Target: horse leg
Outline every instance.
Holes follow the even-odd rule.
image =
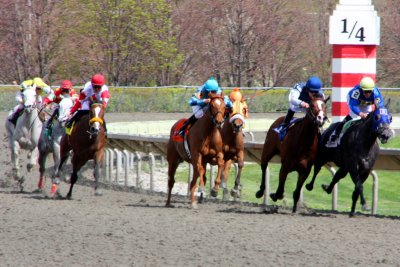
[[[231,191],[231,196],[233,196],[235,198],[240,198],[241,194],[241,185],[240,181],[241,177],[241,173],[244,166],[244,162],[242,158],[241,160],[238,161],[238,172],[235,179],[235,183],[234,187]]]
[[[200,169],[199,167],[199,171],[200,185],[198,189],[199,197],[199,203],[202,203],[204,197],[206,193],[205,184],[206,186],[206,171],[207,163],[202,163]]]
[[[288,172],[284,167],[284,165],[282,165],[281,169],[280,167],[279,178],[279,182],[278,187],[275,193],[271,193],[270,195],[271,199],[275,202],[284,198],[284,188]]]
[[[76,182],[78,178],[77,172],[78,174],[78,172],[84,164],[85,163],[81,163],[84,162],[86,163],[86,161],[84,161],[82,157],[80,159],[78,155],[74,154],[71,161],[72,161],[73,170],[71,176],[71,182],[69,190],[66,197],[66,198],[71,200],[73,187]]]
[[[175,183],[175,176],[176,170],[178,167],[178,166],[180,163],[178,158],[170,159],[169,157],[168,164],[168,193],[167,200],[165,206],[168,207],[173,207],[171,204],[171,196],[173,187]]]
[[[313,188],[316,178],[322,167],[323,166],[317,163],[315,163],[314,168],[312,180],[305,186],[308,191],[312,191],[313,189]]]
[[[359,175],[358,174],[358,170],[356,169],[350,173],[351,175],[351,177],[355,186],[352,196],[352,203],[351,210],[349,216],[352,217],[355,215],[355,210],[357,201],[360,195],[362,195],[362,199],[364,197],[363,194],[363,185]],[[365,199],[362,200],[365,204]]]
[[[302,172],[299,172],[296,188],[293,193],[293,200],[294,202],[292,212],[295,213],[297,209],[298,202],[300,197],[301,190],[303,186],[303,185],[307,178],[311,170],[311,165],[309,169]]]
[[[39,154],[38,162],[39,164],[39,173],[40,175],[38,185],[38,190],[41,191],[44,189],[45,181],[46,162],[48,154],[48,152],[44,151],[40,151]]]
[[[105,150],[101,149],[96,152],[94,157],[95,165],[93,174],[95,178],[95,195],[97,196],[101,196],[102,194],[102,192],[100,188],[99,187],[99,179],[101,178],[102,168],[102,161],[104,153],[104,151]]]
[[[369,171],[360,175],[361,180],[362,190],[360,192],[360,199],[363,212],[364,211],[370,211],[370,209],[367,203],[363,193],[363,184],[368,177],[369,175]]]
[[[193,172],[192,180],[190,185],[191,197],[191,202],[192,208],[197,209],[196,188],[197,190],[197,180],[199,176],[199,171],[197,167],[196,166],[198,165],[194,165]]]
[[[13,164],[13,170],[12,168],[13,174],[13,178],[17,181],[20,188],[21,193],[22,192],[24,188],[23,184],[25,179],[23,176],[21,176],[19,165],[19,156],[20,146],[18,142],[14,140],[13,145],[11,151],[11,156]]]
[[[232,160],[227,160],[226,162],[225,160],[224,168],[221,179],[222,180],[221,185],[222,183],[223,193],[223,200],[226,201],[228,200],[228,193],[227,184],[229,176],[229,172],[232,165]]]
[[[266,170],[268,166],[268,162],[266,163],[261,163],[261,170],[262,172],[261,183],[259,191],[256,192],[256,198],[260,198],[264,196],[265,188],[266,171]]]
[[[27,171],[29,172],[31,171],[33,167],[36,163],[38,159],[38,149],[36,146],[35,148],[29,151],[28,154],[28,159],[29,161],[27,165]]]
[[[222,153],[219,153],[217,157],[218,163],[218,168],[214,186],[210,193],[213,197],[217,197],[218,195],[219,187],[221,183],[221,177],[223,172],[225,168],[225,164]]]
[[[347,174],[348,172],[342,168],[339,168],[337,172],[335,173],[333,178],[329,186],[325,184],[322,184],[321,186],[324,191],[329,194],[331,193],[336,183],[339,182],[340,179],[344,178]]]

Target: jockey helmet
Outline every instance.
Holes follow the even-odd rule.
[[[105,77],[101,74],[96,74],[92,76],[91,81],[92,85],[95,86],[103,86],[105,83]]]
[[[62,81],[60,88],[63,90],[67,89],[70,90],[72,89],[72,82],[68,80],[63,80],[65,81]]]
[[[204,85],[204,88],[209,92],[213,92],[218,91],[219,87],[218,82],[213,78],[215,77],[211,77],[209,80],[208,79]]]
[[[240,88],[236,87],[237,88],[234,88],[232,92],[231,92],[229,96],[230,100],[234,102],[234,101],[238,101],[242,100],[242,95],[240,91],[239,92]]]
[[[322,86],[322,83],[320,79],[316,76],[313,76],[309,78],[306,84],[306,86],[309,90],[311,92],[319,92]]]
[[[45,84],[41,78],[37,77],[36,76],[33,80],[33,84],[37,85],[36,86],[36,88],[41,89]]]
[[[365,77],[361,79],[360,85],[361,89],[365,91],[372,91],[374,89],[375,85],[375,83],[373,79],[369,77]]]

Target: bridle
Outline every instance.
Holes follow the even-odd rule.
[[[212,97],[210,102],[209,105],[209,110],[211,115],[211,119],[214,127],[221,128],[224,122],[225,122],[225,117],[224,115],[225,111],[221,112],[218,108],[217,112],[213,113],[213,105],[212,105],[214,101],[219,100],[225,105],[223,97],[219,96],[215,96],[213,97]],[[221,115],[224,119],[222,122],[220,122],[216,121],[216,116],[217,118],[218,114],[222,114]]]
[[[312,102],[307,110],[307,115],[310,117],[314,124],[315,124],[320,127],[328,120],[328,117],[326,115],[326,113],[323,108],[320,108],[316,107],[314,103]],[[321,111],[322,111],[324,116],[323,118],[322,125],[319,125],[320,123],[319,119],[317,115]],[[315,114],[313,111],[314,106],[317,110],[317,111]],[[324,102],[326,102],[322,99],[317,98],[319,99],[316,100],[320,100]]]

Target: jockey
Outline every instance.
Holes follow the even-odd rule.
[[[360,83],[350,90],[347,96],[347,103],[349,107],[349,114],[338,124],[326,146],[329,147],[335,147],[337,144],[338,138],[343,127],[345,123],[352,119],[359,118],[365,119],[372,110],[373,112],[373,105],[376,104],[380,108],[384,108],[384,101],[380,92],[379,88],[375,86],[374,80],[370,77],[365,77],[361,79]]]
[[[289,95],[289,102],[290,106],[283,122],[278,127],[273,130],[280,134],[285,133],[293,116],[297,112],[305,112],[306,109],[309,108],[309,103],[312,96],[323,96],[322,87],[322,83],[320,79],[316,76],[311,76],[305,84],[304,82],[295,84],[291,91]]]
[[[70,109],[70,114],[73,114],[65,126],[68,128],[72,126],[73,122],[77,122],[83,115],[88,113],[90,105],[93,101],[101,101],[106,109],[108,102],[110,98],[110,94],[107,85],[105,85],[105,77],[101,74],[96,74],[92,76],[91,81],[87,82],[84,87],[80,93],[78,101],[75,102],[74,106]],[[105,131],[107,131],[106,128],[105,121],[104,124]]]
[[[187,127],[194,124],[197,120],[203,117],[204,113],[208,107],[207,103],[208,104],[211,100],[209,96],[210,93],[221,95],[222,94],[222,90],[219,86],[218,82],[213,77],[209,77],[211,78],[205,82],[205,84],[199,87],[192,96],[188,103],[192,106],[193,114],[182,126],[178,131],[177,134],[183,136]],[[226,104],[227,108],[232,106],[232,104],[228,97],[224,97],[224,101]]]
[[[46,97],[43,101],[43,104],[47,105],[48,104],[52,102],[56,103],[56,104],[60,103],[63,98],[72,98],[73,103],[74,102],[78,99],[78,95],[73,87],[72,82],[68,80],[63,80],[59,88],[54,91],[54,93],[55,97],[53,101]],[[47,123],[46,127],[49,128],[51,125],[53,118],[57,115],[58,111],[58,108],[56,108]]]
[[[46,93],[48,99],[53,100],[54,98],[54,93],[50,86],[44,83],[42,79],[38,77],[33,78],[35,79],[27,80],[21,83],[20,87],[20,91],[17,92],[16,96],[16,100],[18,104],[14,107],[11,113],[8,117],[8,120],[12,122],[16,122],[19,112],[23,110],[24,106],[23,92],[27,89],[31,89],[36,90],[37,94],[37,102],[39,107],[43,106],[42,105],[42,100],[41,96],[42,92]],[[44,106],[47,103],[43,103]]]

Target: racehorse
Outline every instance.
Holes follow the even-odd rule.
[[[170,132],[170,138],[167,147],[168,175],[168,195],[166,203],[167,207],[171,206],[171,194],[175,181],[175,176],[176,170],[179,164],[184,161],[191,163],[193,167],[193,174],[190,186],[191,196],[191,203],[193,208],[197,208],[197,202],[195,192],[197,188],[197,180],[200,176],[200,186],[199,190],[201,195],[204,194],[206,177],[205,178],[206,164],[218,165],[218,171],[216,179],[216,183],[220,183],[221,176],[224,163],[222,147],[222,139],[220,130],[224,122],[225,108],[226,106],[224,102],[223,96],[212,94],[210,96],[211,100],[203,117],[198,120],[190,129],[190,131],[185,133],[183,140],[180,136],[175,134],[177,129],[184,123],[184,119],[180,120],[173,125]]]
[[[39,113],[37,105],[37,100],[36,91],[33,89],[27,89],[23,91],[24,109],[21,116],[17,120],[16,125],[15,125],[7,119],[5,125],[7,132],[8,141],[11,152],[11,158],[13,169],[13,177],[18,181],[21,191],[23,191],[23,187],[24,177],[20,175],[19,162],[19,157],[20,149],[28,150],[28,158],[27,171],[30,172],[37,160],[38,149],[37,147],[39,140],[42,124],[41,120],[39,118]]]
[[[329,185],[322,184],[323,190],[329,194],[332,192],[335,184],[349,173],[355,186],[352,196],[352,203],[350,217],[354,216],[356,203],[359,196],[363,210],[368,210],[368,206],[366,203],[363,192],[363,184],[370,174],[379,152],[379,146],[376,142],[378,138],[382,143],[386,143],[393,133],[389,128],[392,118],[387,108],[379,108],[376,106],[374,111],[369,114],[366,119],[352,120],[346,123],[342,132],[345,131],[340,140],[340,144],[336,147],[327,147],[325,146],[334,130],[339,123],[334,123],[323,133],[317,155],[317,159],[314,166],[314,173],[311,182],[305,186],[310,192],[313,188],[313,184],[322,166],[329,162],[334,162],[339,168]]]
[[[279,126],[285,117],[278,118],[270,127],[267,133],[261,157],[261,167],[262,173],[260,189],[256,194],[256,198],[260,198],[264,195],[266,170],[269,161],[276,155],[280,155],[281,161],[281,166],[279,174],[279,184],[276,193],[271,193],[270,196],[273,201],[277,201],[279,199],[283,199],[284,195],[284,187],[287,176],[290,172],[296,171],[298,174],[297,184],[293,194],[293,198],[294,202],[292,211],[296,212],[298,202],[303,184],[307,178],[316,159],[317,147],[320,129],[327,119],[326,110],[326,103],[330,98],[325,99],[320,96],[313,96],[311,100],[305,116],[297,120],[294,124],[289,127],[286,137],[281,142],[279,136],[273,129]]]
[[[104,117],[105,109],[102,103],[95,102],[91,104],[90,109],[87,114],[84,114],[73,127],[70,134],[63,135],[61,142],[61,160],[58,168],[58,172],[61,170],[62,166],[68,157],[71,149],[73,153],[71,160],[73,170],[71,176],[70,187],[66,197],[69,200],[72,196],[72,189],[78,178],[77,174],[81,167],[85,165],[87,161],[93,159],[95,164],[93,174],[95,178],[95,195],[103,195],[99,187],[99,181],[101,174],[102,161],[104,153],[103,148],[106,142],[106,137],[104,123],[105,125]]]
[[[65,124],[67,120],[67,114],[73,105],[73,100],[70,98],[63,98],[58,105],[55,104],[57,110],[57,114],[56,119],[52,121],[48,130],[46,123],[43,124],[42,131],[39,141],[38,147],[39,153],[39,172],[40,174],[38,186],[39,189],[43,189],[45,181],[46,161],[49,153],[53,153],[54,166],[52,175],[51,176],[53,184],[55,185],[59,184],[58,175],[58,167],[60,163],[60,144],[62,136],[65,134]],[[57,190],[56,186],[52,186],[52,193],[54,194]]]
[[[221,131],[223,142],[224,162],[224,169],[222,175],[223,199],[228,200],[228,193],[227,184],[229,176],[229,172],[233,162],[238,163],[238,171],[235,178],[235,184],[231,191],[231,195],[235,198],[240,198],[240,183],[241,173],[244,166],[244,144],[243,140],[244,138],[242,130],[245,124],[245,120],[248,116],[248,110],[247,105],[244,99],[240,99],[233,102],[231,111],[229,115],[229,119],[224,124]],[[211,196],[217,197],[218,193],[218,187],[217,183],[211,191]]]

